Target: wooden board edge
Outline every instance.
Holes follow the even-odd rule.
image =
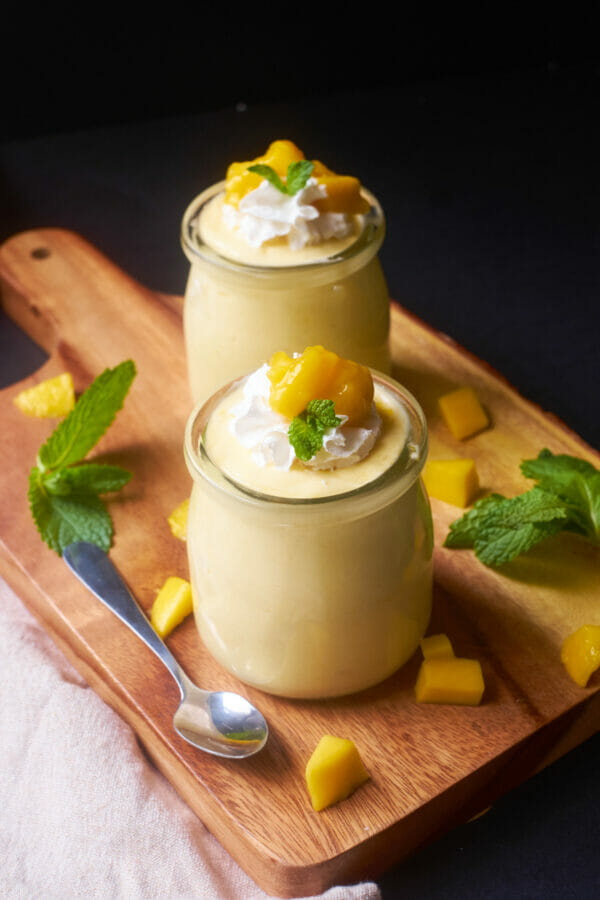
[[[471,365],[484,371],[488,376],[499,384],[515,398],[521,404],[527,406],[529,410],[539,418],[555,427],[571,441],[581,446],[584,451],[597,458],[600,464],[600,450],[595,447],[583,438],[558,416],[527,397],[519,390],[500,372],[496,368],[460,343],[453,337],[431,325],[393,299],[390,300],[392,318],[399,316],[406,318],[416,326],[427,332],[430,337],[451,350],[460,358],[468,361]]]

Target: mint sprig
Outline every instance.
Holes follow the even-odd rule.
[[[451,524],[443,546],[453,548],[472,548],[480,561],[489,566],[503,565],[547,538],[564,531],[576,532],[595,544],[600,544],[600,472],[589,462],[566,454],[556,455],[544,448],[535,460],[524,460],[520,467],[523,474],[537,482],[530,490],[509,499],[499,494],[492,494],[480,500],[460,519]]]
[[[80,397],[71,413],[60,423],[39,450],[36,464],[30,471],[28,496],[31,513],[39,533],[48,546],[60,555],[68,544],[80,540],[92,542],[106,550],[110,548],[113,532],[112,521],[99,495],[121,489],[131,479],[131,473],[118,466],[83,461],[84,457],[90,452],[112,423],[123,402],[136,373],[134,361],[128,360],[111,369],[107,369],[98,376]]]
[[[300,160],[289,164],[288,167],[285,182],[271,166],[264,164],[255,164],[249,167],[248,170],[257,174],[269,181],[277,190],[286,195],[293,196],[304,188],[314,169],[314,162],[307,160]]]
[[[326,399],[316,399],[309,402],[305,410],[298,416],[294,417],[288,429],[288,438],[298,459],[305,462],[311,459],[322,447],[324,434],[331,428],[336,427],[342,423],[342,419],[335,414],[334,401]]]

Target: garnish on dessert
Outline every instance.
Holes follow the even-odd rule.
[[[282,351],[272,355],[267,375],[271,385],[269,400],[271,409],[291,420],[288,432],[288,438],[298,459],[303,462],[311,460],[322,447],[325,433],[344,424],[357,425],[363,422],[372,409],[374,389],[371,373],[367,367],[345,359],[319,345],[305,348],[300,356],[290,357]]]
[[[307,347],[298,357],[291,357],[280,351],[271,357],[268,375],[271,384],[270,405],[272,409],[291,419],[301,414],[311,400],[320,398],[334,401],[336,415],[346,417],[349,425],[359,424],[370,411],[374,394],[373,380],[368,367],[343,358],[319,345]]]
[[[515,558],[545,539],[564,531],[578,534],[596,545],[600,545],[600,471],[586,460],[565,454],[556,455],[544,448],[536,459],[524,460],[520,467],[523,474],[537,482],[530,490],[509,499],[495,492],[481,499],[460,519],[451,524],[444,546],[452,548],[473,548],[478,559],[488,566],[499,566]]]
[[[357,177],[337,174],[318,160],[307,160],[301,150],[290,140],[276,140],[270,144],[266,152],[254,160],[229,164],[226,176],[225,202],[237,208],[244,196],[257,189],[265,178],[280,191],[292,196],[304,188],[311,177],[324,188],[322,195],[311,201],[319,212],[337,212],[352,215],[365,214],[369,208],[369,202],[362,196],[360,183]]]
[[[314,164],[308,160],[300,160],[289,164],[284,182],[280,176],[271,166],[264,164],[256,164],[248,167],[248,171],[257,173],[271,183],[280,192],[289,196],[293,196],[304,188],[314,169]]]
[[[292,420],[288,430],[288,437],[298,459],[302,461],[308,461],[321,449],[325,432],[330,428],[334,428],[340,425],[343,420],[335,414],[335,405],[332,400],[319,399],[310,401],[307,405],[306,410]]]
[[[111,517],[99,495],[121,489],[131,479],[131,473],[118,466],[83,461],[112,423],[116,414],[121,408],[136,371],[133,361],[127,360],[99,375],[79,398],[71,412],[59,424],[39,450],[36,464],[30,471],[28,497],[32,516],[42,538],[59,556],[67,545],[78,540],[89,541],[108,551],[112,540],[113,528]]]

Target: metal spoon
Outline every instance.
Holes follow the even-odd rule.
[[[233,758],[245,758],[261,750],[268,738],[268,727],[262,714],[241,696],[227,691],[213,692],[200,689],[188,678],[158,635],[135,600],[106,553],[98,546],[85,542],[76,542],[66,547],[62,555],[67,565],[82,582],[158,656],[178,684],[181,694],[181,702],[173,717],[173,725],[179,735],[198,748],[214,755]]]

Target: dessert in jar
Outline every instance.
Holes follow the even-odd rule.
[[[427,453],[427,427],[419,404],[404,388],[391,379],[316,345],[293,357],[281,351],[249,375],[221,390],[192,413],[186,431],[185,456],[193,481],[188,518],[187,544],[196,624],[206,648],[226,668],[243,681],[273,694],[296,698],[321,698],[348,694],[374,685],[393,673],[414,653],[427,628],[431,609],[433,536],[429,504],[419,476]]]
[[[259,366],[277,347],[290,353],[305,346],[322,343],[339,353],[383,372],[389,372],[389,300],[387,287],[377,254],[385,234],[384,216],[378,202],[354,177],[337,175],[317,160],[308,160],[291,141],[274,141],[264,155],[252,161],[230,164],[225,182],[217,183],[199,195],[185,211],[182,226],[182,246],[191,264],[184,301],[184,333],[191,391],[195,403],[207,398],[232,379]]]

